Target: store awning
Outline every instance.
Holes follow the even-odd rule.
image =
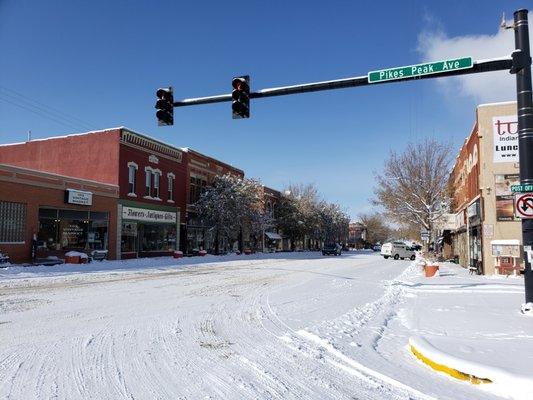
[[[269,239],[274,240],[281,240],[282,238],[279,234],[272,232],[265,232],[265,234]]]

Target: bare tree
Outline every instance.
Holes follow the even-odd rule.
[[[394,231],[385,223],[385,219],[383,215],[379,213],[362,213],[358,215],[359,221],[365,226],[367,230],[366,241],[373,244],[380,243],[384,243],[388,239],[390,239]]]
[[[376,198],[375,203],[383,206],[387,215],[393,220],[401,224],[414,224],[429,231],[430,235],[435,221],[449,210],[449,198],[447,194],[447,185],[451,160],[451,145],[441,143],[433,139],[427,139],[421,142],[409,144],[403,153],[391,152],[384,165],[383,170],[375,174],[377,184],[374,190]]]

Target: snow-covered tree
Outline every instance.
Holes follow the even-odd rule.
[[[326,241],[331,241],[344,242],[347,236],[349,220],[348,216],[344,213],[339,205],[329,203],[321,199],[315,186],[311,185],[290,185],[280,199],[277,211],[277,226],[282,229],[283,233],[291,238],[291,242],[294,248],[295,242],[303,240],[306,237],[313,240],[316,243]]]
[[[261,237],[263,231],[271,226],[272,218],[267,213],[264,206],[263,186],[257,181],[252,179],[242,179],[230,174],[217,176],[212,184],[202,195],[196,204],[200,217],[214,230],[215,246],[215,252],[220,252],[220,244],[230,244],[238,240],[240,249],[242,251],[242,229],[248,228],[252,239],[257,242]]]
[[[432,139],[428,139],[410,145],[401,153],[391,152],[380,173],[375,174],[376,184],[374,191],[376,198],[375,203],[383,206],[387,215],[395,222],[406,225],[413,224],[425,229],[431,233],[435,221],[448,211],[449,203],[449,198],[447,194],[447,184],[451,159],[451,146]]]
[[[264,188],[259,181],[249,179],[244,181],[244,194],[247,198],[246,205],[247,214],[245,218],[245,223],[249,231],[250,237],[254,248],[258,248],[260,243],[263,244],[263,233],[275,225],[273,216],[267,208],[266,209]]]

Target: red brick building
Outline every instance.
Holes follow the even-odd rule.
[[[359,249],[364,248],[367,236],[367,230],[366,226],[359,222],[349,222],[348,239],[347,243],[349,247]]]
[[[73,176],[119,187],[119,198],[117,206],[117,235],[115,252],[118,258],[129,258],[170,254],[174,250],[179,248],[180,241],[179,232],[180,223],[185,217],[186,203],[187,169],[182,150],[126,128],[121,127],[99,131],[37,140],[27,142],[0,146],[0,163],[68,176]]]
[[[480,139],[478,133],[478,126],[476,122],[470,134],[465,140],[460,150],[450,176],[450,190],[452,202],[451,208],[455,219],[455,231],[452,240],[445,248],[447,256],[457,255],[461,265],[468,265],[475,266],[481,259],[481,203],[479,179],[480,173]]]
[[[275,225],[265,231],[264,244],[265,249],[271,251],[281,251],[290,249],[290,242],[289,238],[283,236],[282,232]],[[263,187],[263,191],[265,210],[270,214],[275,224],[276,212],[281,196],[280,192],[274,189],[264,186]]]
[[[0,164],[0,251],[7,253],[13,262],[20,263],[53,256],[63,259],[65,253],[72,250],[89,252],[93,250],[108,250],[108,257],[112,259],[116,258],[117,216],[118,186],[23,168]],[[34,243],[34,233],[37,237]]]
[[[209,233],[209,227],[202,224],[196,212],[194,205],[205,190],[213,181],[217,175],[231,174],[244,179],[244,171],[221,161],[188,148],[182,148],[187,168],[186,191],[187,207],[186,224],[182,224],[182,236],[186,239],[184,249],[188,254],[194,254],[200,250],[214,251],[214,239]]]

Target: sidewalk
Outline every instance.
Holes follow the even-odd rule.
[[[450,263],[442,263],[437,277],[426,278],[421,275],[404,283],[405,287],[405,306],[400,312],[401,321],[413,333],[408,342],[412,357],[417,356],[420,362],[439,370],[443,373],[478,384],[480,389],[489,391],[500,396],[526,400],[533,398],[533,318],[520,314],[520,306],[524,299],[524,286],[522,277],[489,277],[469,275],[467,270]]]

